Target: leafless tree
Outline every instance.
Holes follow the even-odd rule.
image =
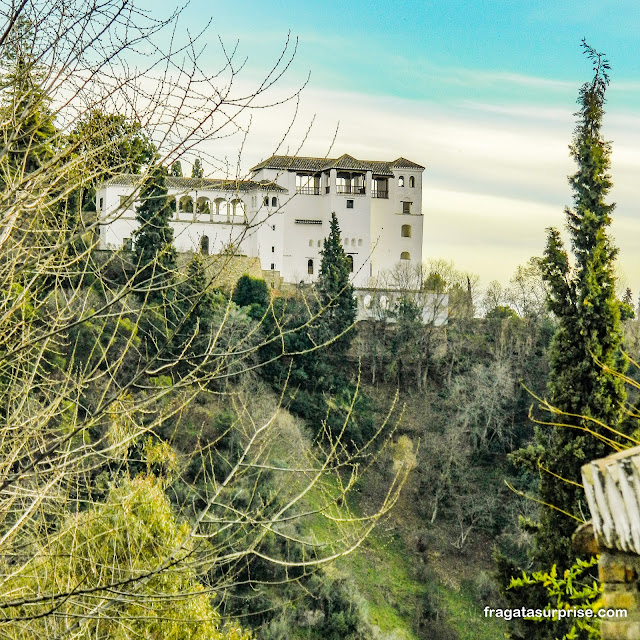
[[[203,624],[202,594],[225,589],[241,577],[252,557],[279,564],[287,571],[302,572],[355,550],[395,500],[411,465],[398,466],[385,498],[372,513],[353,515],[344,500],[364,470],[370,448],[349,455],[341,441],[343,433],[330,433],[321,422],[315,444],[300,442],[296,457],[276,457],[284,412],[277,401],[262,415],[236,386],[223,388],[219,382],[253,370],[261,340],[282,341],[282,335],[265,336],[230,302],[221,303],[207,333],[198,329],[174,347],[185,322],[179,319],[150,351],[141,338],[154,311],[136,284],[136,270],[120,269],[117,254],[105,264],[94,261],[96,221],[74,202],[78,193],[120,168],[106,161],[122,141],[106,130],[70,136],[92,112],[120,113],[148,133],[159,151],[156,162],[169,163],[206,141],[245,130],[247,112],[270,105],[269,91],[289,65],[294,48],[288,41],[280,58],[250,93],[236,93],[235,82],[242,66],[223,45],[221,70],[210,76],[200,67],[198,35],[181,47],[174,46],[179,11],[164,21],[140,12],[127,0],[63,0],[55,3],[27,0],[3,3],[0,55],[4,70],[0,122],[0,635],[9,638],[137,637],[154,624],[157,634],[174,621],[162,601],[199,603],[176,614],[191,624]],[[237,418],[211,441],[196,440],[191,459],[200,464],[205,489],[188,506],[178,500],[147,551],[142,530],[150,508],[168,509],[156,488],[170,488],[186,462],[158,435],[172,423],[180,439],[181,417],[203,396],[226,393]],[[219,441],[233,433],[235,455],[215,473],[211,471]],[[273,536],[302,550],[295,559],[268,553],[262,542]],[[327,537],[322,540],[289,525],[309,518],[325,518]],[[150,484],[147,497],[135,479],[125,478],[136,444],[143,475]],[[258,487],[264,475],[273,476],[273,495],[260,497]],[[132,199],[137,197],[151,167],[143,166]],[[114,469],[122,472],[110,487],[101,472]],[[92,536],[114,552],[99,557]],[[179,287],[185,276],[177,273],[162,287]],[[212,269],[206,290],[215,287],[216,269]],[[186,357],[198,340],[198,358]],[[205,574],[217,578],[207,584],[198,578]],[[203,292],[188,301],[195,309]],[[96,522],[115,524],[95,530]],[[180,376],[171,374],[182,363]]]

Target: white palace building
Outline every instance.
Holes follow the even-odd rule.
[[[422,261],[423,219],[422,210],[422,180],[423,166],[402,158],[391,161],[362,161],[345,154],[336,159],[286,156],[273,156],[252,168],[251,179],[243,181],[200,178],[167,177],[168,194],[176,200],[173,223],[175,248],[180,252],[222,253],[230,249],[237,254],[260,259],[261,269],[275,272],[287,283],[310,282],[316,280],[320,268],[322,241],[328,234],[332,211],[337,214],[345,251],[352,261],[354,287],[363,288],[370,286],[371,278],[394,267],[399,263],[420,265]],[[97,193],[100,249],[131,248],[133,233],[136,228],[134,190],[139,187],[140,176],[120,175],[102,184]]]

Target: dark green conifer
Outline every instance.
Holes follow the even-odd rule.
[[[221,296],[213,291],[204,260],[200,254],[194,254],[187,267],[185,276],[176,287],[176,302],[170,323],[177,328],[173,349],[176,356],[180,356],[178,370],[182,373],[187,373],[195,364],[200,364],[208,347],[210,334],[213,326],[215,309],[221,304],[222,300]]]
[[[633,296],[632,292],[630,288],[626,288],[625,293],[620,303],[620,310],[621,320],[623,321],[635,318],[635,310],[633,302]]]
[[[12,182],[16,187],[29,175],[41,167],[54,156],[57,133],[50,107],[50,99],[42,87],[41,73],[32,54],[33,38],[33,28],[27,20],[20,20],[14,26],[0,62],[5,73],[0,82],[2,98],[3,125],[1,129],[3,147],[6,151],[2,159],[0,180],[5,188]]]
[[[203,178],[204,170],[203,172],[203,167],[200,159],[198,157],[193,164],[191,177],[194,178]]]
[[[346,331],[355,323],[357,308],[352,285],[350,281],[351,265],[342,245],[339,223],[334,211],[331,219],[329,236],[324,240],[321,256],[320,271],[316,287],[319,293],[320,303],[324,310],[321,317],[321,323],[327,330],[326,335],[338,335]],[[350,345],[351,337],[349,332],[336,341],[329,351],[334,352],[339,351],[346,352]]]
[[[260,320],[264,314],[270,298],[269,289],[267,283],[262,279],[254,278],[246,274],[240,277],[235,286],[232,297],[233,302],[240,307],[248,307],[248,315],[256,320]]]
[[[173,177],[182,177],[183,175],[182,171],[181,162],[180,161],[176,161],[172,163],[170,170],[170,175]]]
[[[594,64],[594,78],[580,88],[578,120],[570,150],[579,170],[568,178],[574,192],[574,207],[565,209],[575,265],[572,269],[558,231],[550,228],[543,266],[544,277],[549,286],[549,307],[558,319],[558,327],[550,349],[550,378],[548,388],[550,404],[565,412],[593,418],[616,429],[620,428],[626,396],[622,381],[611,372],[624,370],[620,352],[622,340],[619,303],[615,294],[614,262],[617,252],[607,234],[614,205],[604,201],[612,185],[609,174],[611,146],[600,136],[609,66],[606,59],[583,41],[584,52]],[[611,453],[611,447],[583,430],[558,426],[549,433],[549,427],[540,427],[538,441],[541,454],[538,461],[541,468],[540,498],[543,503],[557,507],[579,518],[588,513],[580,478],[580,466],[589,460]],[[577,522],[555,509],[543,506],[537,540],[536,558],[548,568],[555,563],[564,568],[570,566],[573,555],[570,540]],[[583,420],[575,426],[589,428],[611,438],[611,433],[598,428],[593,422]],[[565,417],[559,416],[557,423],[572,422]]]
[[[150,171],[142,187],[140,195],[141,204],[137,207],[136,216],[139,226],[134,232],[135,254],[138,271],[136,278],[136,283],[143,295],[147,295],[150,300],[163,298],[177,264],[177,257],[173,242],[173,230],[169,224],[173,214],[166,184],[167,171],[163,166],[156,164]]]

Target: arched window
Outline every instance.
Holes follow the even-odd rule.
[[[401,253],[400,258],[402,260],[410,260],[410,253],[405,251]]]
[[[314,243],[312,239],[310,239],[309,242],[309,247],[313,247]]]
[[[274,207],[277,207],[278,205],[277,198],[275,197],[273,197],[271,201],[271,205]]]
[[[399,176],[398,181],[398,186],[400,187],[404,187],[405,185],[405,181],[404,176]]]
[[[351,246],[354,247],[356,246],[356,239],[354,238],[355,239],[351,239]]]
[[[401,226],[401,237],[410,238],[411,238],[411,225],[406,224]]]
[[[200,253],[203,255],[209,255],[210,245],[209,238],[207,235],[203,235],[200,240]]]
[[[314,271],[314,264],[313,259],[308,259],[307,267],[309,276],[310,275],[313,275]]]
[[[267,195],[264,199],[264,206],[268,206],[269,204],[269,198]]]
[[[234,216],[245,216],[245,203],[241,199],[237,198],[231,201],[232,212]]]
[[[349,245],[349,241],[348,238],[345,238],[344,241],[344,245],[347,246]]]
[[[415,186],[415,178],[416,177],[412,176],[409,179],[409,186],[410,188],[414,188]]]
[[[363,244],[363,240],[362,239],[358,239],[358,245],[360,248]]]
[[[351,255],[347,255],[346,258],[350,273],[351,271],[352,273],[354,269],[353,256]]]
[[[193,213],[193,199],[189,196],[183,196],[179,202],[179,211],[184,212]]]
[[[199,197],[196,202],[196,209],[197,213],[202,214],[210,214],[211,210],[209,198],[205,197]]]
[[[321,242],[323,241],[319,240],[317,242],[317,246],[319,249],[322,245]]]

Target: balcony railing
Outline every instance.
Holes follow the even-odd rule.
[[[365,187],[358,185],[359,186],[353,185],[337,185],[337,193],[340,194],[365,195]]]
[[[309,195],[320,195],[321,191],[319,186],[299,186],[295,189],[298,194]]]
[[[377,198],[388,199],[388,190],[383,190],[373,189],[371,192],[371,197],[373,198]]]

